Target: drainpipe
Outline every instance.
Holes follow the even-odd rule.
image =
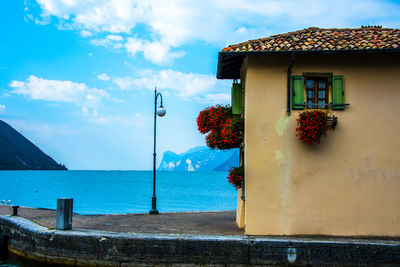
[[[287,71],[287,116],[290,116],[291,110],[291,103],[290,99],[291,93],[290,94],[291,88],[291,75],[292,67],[294,63],[294,53],[291,53],[291,61]]]

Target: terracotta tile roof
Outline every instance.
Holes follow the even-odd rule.
[[[293,51],[320,51],[327,50],[331,51],[340,50],[357,50],[380,49],[393,49],[400,48],[400,29],[392,29],[377,27],[367,27],[351,29],[325,29],[312,27],[304,30],[282,34],[256,40],[252,40],[238,44],[228,46],[221,51],[224,52],[246,52]]]

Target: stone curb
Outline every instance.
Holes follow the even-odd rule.
[[[119,233],[112,232],[85,230],[71,230],[67,231],[53,230],[43,227],[21,217],[5,216],[0,216],[0,234],[1,244],[7,243],[7,247],[10,252],[32,260],[55,264],[65,264],[73,266],[152,266],[156,265],[165,266],[249,266],[293,265],[297,266],[320,265],[369,265],[396,266],[400,265],[400,241],[380,240],[369,240],[328,238],[321,240],[309,238],[264,238],[240,236],[208,236],[194,235]]]

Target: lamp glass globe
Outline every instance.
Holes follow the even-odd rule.
[[[162,117],[166,114],[166,110],[162,107],[158,107],[160,108],[157,108],[157,115],[161,117]]]

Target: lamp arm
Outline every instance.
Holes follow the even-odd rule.
[[[156,102],[157,104],[157,99],[159,95],[161,99],[160,107],[163,107],[163,103],[162,94],[161,93],[157,93],[156,98]]]

